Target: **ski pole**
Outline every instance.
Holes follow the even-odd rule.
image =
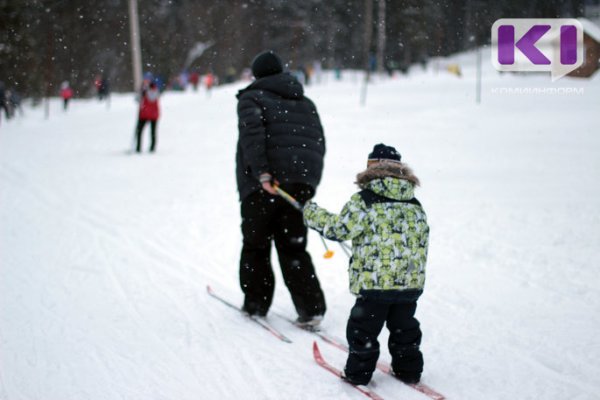
[[[277,185],[274,187],[277,193],[283,198],[290,204],[299,211],[302,212],[302,207],[298,201],[292,196],[286,192]],[[322,256],[327,259],[333,257],[334,253],[333,251],[329,249],[322,235],[319,236],[327,252]]]
[[[282,197],[290,204],[299,211],[302,211],[302,207],[298,201],[293,197],[278,186],[274,186],[275,189],[278,194]]]
[[[327,259],[333,257],[334,253],[333,251],[329,249],[323,237],[324,236],[319,235],[324,247],[325,247],[326,251],[323,256],[323,257]]]
[[[351,258],[351,249],[343,242],[339,242],[340,245],[342,249],[348,258]]]

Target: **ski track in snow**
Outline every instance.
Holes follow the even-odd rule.
[[[216,88],[209,99],[204,93],[166,93],[162,99],[157,154],[129,155],[136,107],[131,95],[114,95],[110,107],[93,100],[74,100],[67,113],[61,112],[59,99],[52,99],[50,120],[45,121],[42,109],[27,108],[25,118],[1,122],[0,135],[0,400],[157,399],[359,399],[363,395],[318,368],[312,359],[311,344],[317,337],[295,328],[274,314],[268,320],[293,340],[292,344],[280,342],[248,319],[206,296],[206,284],[237,305],[243,302],[236,275],[241,239],[234,169],[237,133],[234,95],[240,84]],[[475,107],[472,54],[456,57],[464,68],[464,79],[415,71],[410,78],[376,79],[369,88],[367,107],[358,106],[360,76],[347,71],[342,83],[329,79],[306,90],[315,101],[324,123],[328,147],[323,180],[315,200],[336,212],[356,189],[352,183],[374,143],[383,142],[396,146],[424,183],[416,193],[426,208],[432,229],[426,289],[416,313],[423,327],[424,381],[451,399],[598,399],[600,343],[595,336],[600,328],[597,259],[600,238],[599,191],[600,167],[596,109],[600,101],[600,79],[585,81],[564,78],[555,85],[585,88],[584,96],[545,96],[493,95],[486,87],[551,87],[549,77],[500,75],[485,69],[483,104]],[[354,298],[347,292],[346,257],[337,244],[329,243],[336,257],[324,261],[321,241],[311,232],[308,244],[326,295],[329,310],[323,325],[330,334],[344,339],[346,319]],[[371,386],[386,399],[422,400],[426,397],[376,371]],[[294,309],[273,256],[277,281],[273,311],[294,319]],[[338,367],[344,366],[345,354],[323,342],[323,355]],[[381,360],[389,362],[386,330],[380,335]]]

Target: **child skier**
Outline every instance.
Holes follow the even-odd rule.
[[[419,180],[408,166],[401,162],[401,155],[392,147],[379,143],[368,156],[367,169],[357,175],[357,184],[362,190],[352,196],[339,215],[330,213],[313,202],[308,202],[303,210],[305,224],[328,239],[337,241],[352,240],[352,254],[349,267],[350,290],[357,298],[349,317],[346,333],[350,351],[344,371],[344,379],[353,384],[366,385],[372,377],[379,355],[379,344],[377,340],[385,322],[390,332],[388,345],[392,360],[391,367],[395,376],[406,383],[418,383],[423,369],[423,357],[419,349],[421,334],[418,320],[414,317],[417,301],[423,290],[428,246],[429,228],[424,210],[414,195],[415,186],[419,186]]]

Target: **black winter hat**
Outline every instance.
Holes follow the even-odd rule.
[[[401,154],[393,147],[381,143],[374,146],[373,151],[368,155],[368,161],[372,161],[387,160],[397,162],[401,162]]]
[[[261,53],[255,57],[252,63],[252,72],[255,78],[260,78],[271,75],[277,74],[283,72],[283,64],[281,60],[278,55],[273,52],[274,51],[269,50]]]

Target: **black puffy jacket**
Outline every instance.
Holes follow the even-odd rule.
[[[236,173],[238,189],[241,200],[261,187],[258,179],[261,173],[268,172],[282,184],[289,183],[309,184],[315,190],[321,179],[325,149],[325,141],[319,116],[313,102],[304,95],[302,86],[296,78],[286,73],[281,73],[260,78],[238,93],[238,119],[239,137],[236,158]]]

